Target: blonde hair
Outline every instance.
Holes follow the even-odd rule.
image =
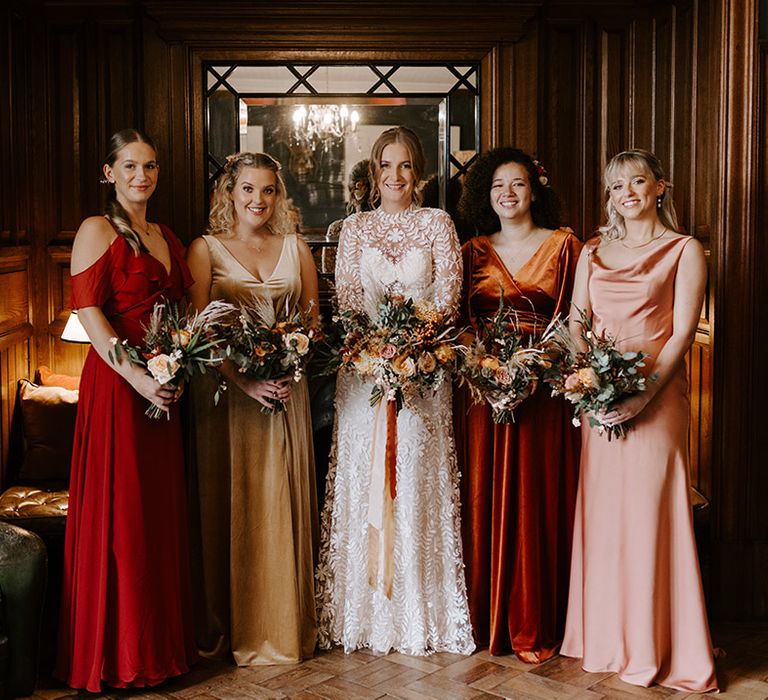
[[[136,256],[146,249],[138,232],[132,227],[130,217],[118,200],[115,185],[104,180],[105,184],[110,184],[104,214],[111,223],[119,236],[123,237]],[[120,152],[123,148],[132,143],[144,143],[153,149],[157,155],[157,149],[151,138],[137,129],[129,128],[117,132],[110,137],[107,155],[104,161],[111,169],[117,160]]]
[[[234,229],[236,217],[233,200],[230,196],[244,168],[266,169],[274,173],[276,186],[276,203],[274,212],[267,225],[271,232],[278,235],[287,235],[296,231],[296,215],[292,213],[284,182],[280,174],[281,164],[270,155],[262,153],[241,152],[228,157],[222,173],[219,177],[213,190],[207,234],[228,233]]]
[[[397,143],[405,146],[409,154],[414,178],[414,187],[412,193],[412,202],[418,207],[422,201],[422,194],[419,185],[422,179],[425,168],[425,159],[422,146],[418,137],[412,130],[406,127],[400,126],[388,129],[381,133],[373,145],[369,161],[369,176],[371,188],[369,200],[372,207],[376,207],[380,199],[380,194],[378,186],[378,180],[381,170],[381,160],[383,152],[386,146]]]
[[[615,208],[609,194],[610,185],[616,178],[618,172],[632,166],[640,168],[657,181],[663,180],[665,184],[664,192],[656,199],[660,204],[657,208],[657,214],[660,221],[665,227],[674,232],[679,232],[678,221],[671,194],[672,183],[667,180],[660,160],[652,153],[642,149],[634,149],[620,152],[612,158],[605,168],[603,176],[603,182],[607,195],[606,207],[607,220],[605,224],[597,229],[604,240],[615,240],[623,238],[626,234],[624,218]]]

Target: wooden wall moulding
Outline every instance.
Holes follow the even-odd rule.
[[[69,303],[71,291],[70,270],[71,248],[64,246],[49,246],[47,250],[49,261],[48,266],[49,276],[48,280],[49,294],[48,333],[57,336],[61,335],[69,315]]]
[[[6,344],[8,337],[0,339],[0,412],[0,489],[4,487],[8,463],[12,417],[15,409],[18,379],[29,376],[29,368],[30,340],[32,330],[30,326],[24,334],[17,334],[13,341]]]
[[[29,313],[29,270],[28,251],[24,248],[12,248],[0,251],[0,288],[3,292],[0,296],[0,346],[7,347],[9,343],[18,342],[21,337],[27,337],[31,329]]]
[[[514,41],[522,35],[523,28],[543,4],[543,0],[480,0],[458,3],[424,0],[420,1],[394,0],[384,3],[371,0],[316,2],[312,1],[273,3],[266,7],[261,3],[226,0],[212,4],[205,0],[188,0],[182,4],[147,0],[141,3],[144,12],[158,24],[159,31],[166,41],[237,47],[269,45],[276,47],[317,46],[328,48],[391,47],[395,42],[399,47],[410,42],[427,47],[459,42]]]

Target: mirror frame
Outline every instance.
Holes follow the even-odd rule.
[[[255,60],[203,60],[201,67],[204,124],[203,137],[205,203],[208,202],[211,185],[224,165],[209,149],[211,126],[210,95],[223,88],[229,91],[238,102],[250,98],[286,98],[317,103],[326,98],[349,100],[394,97],[424,99],[434,99],[439,102],[440,115],[444,118],[438,129],[439,154],[438,159],[439,203],[441,208],[446,208],[446,195],[450,181],[462,177],[481,149],[481,108],[482,62],[476,59],[458,60],[361,60],[357,61]],[[250,67],[284,67],[291,73],[294,81],[282,94],[271,91],[239,91],[237,85],[232,85],[238,69]],[[460,91],[474,99],[474,105],[470,108],[474,134],[469,158],[460,160],[454,153],[460,149],[452,149],[450,124],[451,102]],[[447,89],[442,85],[431,91],[403,92],[396,86],[398,70],[416,68],[432,69],[442,68],[453,82]],[[341,92],[328,82],[324,85],[318,81],[320,68],[340,66],[369,69],[370,87],[364,92]],[[236,110],[232,122],[233,143],[239,144],[239,116]]]

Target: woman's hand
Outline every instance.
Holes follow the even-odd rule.
[[[177,386],[170,384],[160,384],[152,377],[143,370],[143,368],[136,367],[136,371],[132,373],[128,380],[134,390],[153,404],[162,410],[168,412],[172,404],[176,402],[183,392],[183,385]]]
[[[270,380],[257,380],[242,378],[238,383],[240,387],[246,394],[260,403],[264,406],[270,409],[274,408],[275,402],[285,402],[290,398],[293,382],[292,374],[278,379]]]
[[[628,421],[637,416],[648,404],[653,396],[648,390],[646,390],[627,398],[615,405],[609,410],[602,413],[599,416],[600,422],[609,427],[619,425]]]

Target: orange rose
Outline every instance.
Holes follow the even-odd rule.
[[[419,358],[418,363],[418,369],[423,372],[430,373],[434,371],[437,365],[437,362],[434,355],[428,352],[424,352]]]
[[[579,369],[578,374],[579,381],[582,386],[587,389],[594,389],[600,387],[600,380],[594,369],[590,367]]]
[[[450,345],[444,344],[437,347],[434,352],[436,359],[442,364],[447,364],[451,362],[455,359],[455,351]]]
[[[403,377],[412,377],[416,372],[416,364],[412,358],[406,355],[402,355],[395,358],[392,363],[393,370],[399,375]]]
[[[185,329],[179,329],[179,331],[171,331],[171,339],[174,345],[180,345],[180,347],[185,348],[188,344],[191,338],[191,335],[189,331]]]

